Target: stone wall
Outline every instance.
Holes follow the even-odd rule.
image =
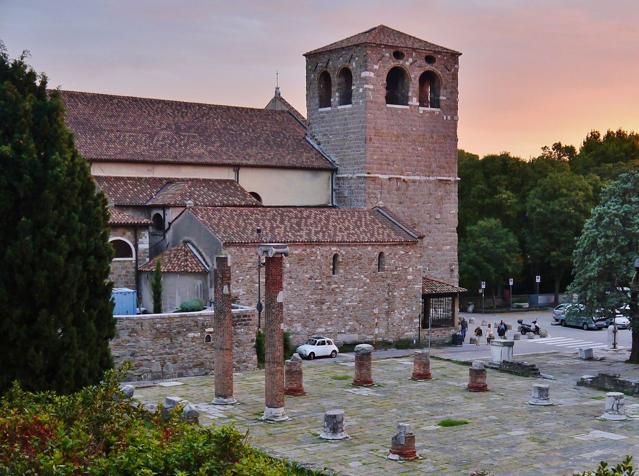
[[[148,229],[143,227],[123,226],[112,226],[110,229],[110,239],[118,238],[122,238],[127,241],[135,248],[136,242],[136,230],[137,232],[137,249],[135,250],[138,267],[147,262],[149,255],[149,234]],[[136,259],[126,260],[120,260],[116,259],[112,261],[109,279],[114,283],[114,287],[124,287],[136,290]]]
[[[401,245],[327,245],[289,245],[289,257],[285,259],[284,280],[284,328],[292,333],[294,343],[300,343],[315,334],[326,334],[341,343],[384,340],[391,341],[417,338],[421,305],[421,271],[420,249],[417,244]],[[252,246],[232,246],[224,249],[231,257],[232,281],[232,293],[240,303],[253,306],[257,301],[257,281],[256,248]],[[377,261],[380,251],[385,253],[385,271],[377,272]],[[336,275],[332,275],[332,256],[338,254],[338,271]],[[264,301],[264,275],[262,271],[262,301]]]
[[[195,313],[155,314],[132,316],[116,316],[116,336],[111,342],[111,350],[117,366],[129,360],[132,364],[132,368],[129,372],[127,378],[133,380],[167,379],[180,377],[211,374],[213,370],[213,311]],[[257,365],[255,349],[256,316],[254,310],[245,309],[233,311],[234,339],[234,366],[236,370],[254,369]]]
[[[394,59],[392,47],[357,46],[327,52],[307,57],[307,108],[311,134],[338,164],[335,195],[338,206],[359,208],[383,205],[424,235],[422,255],[424,273],[452,284],[458,283],[457,244],[457,185],[458,57],[452,53],[430,52],[400,48],[405,57],[401,60]],[[396,65],[402,67],[410,77],[409,102],[407,106],[387,105],[385,101],[387,72]],[[426,71],[434,71],[441,78],[440,109],[418,107],[419,76]],[[338,107],[337,75],[342,67],[349,67],[353,75],[353,105]],[[330,73],[333,86],[332,108],[318,109],[318,77],[324,70]],[[435,64],[426,64],[425,54],[434,55]]]

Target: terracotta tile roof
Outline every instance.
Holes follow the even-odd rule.
[[[442,294],[459,293],[463,293],[467,291],[465,288],[460,287],[449,284],[442,281],[436,280],[432,278],[423,277],[422,284],[422,294]]]
[[[455,54],[460,55],[461,53],[420,39],[383,25],[379,25],[368,30],[328,45],[305,53],[306,56],[342,48],[358,45],[370,45],[391,46],[401,48],[407,48]]]
[[[282,110],[290,112],[296,119],[306,126],[307,126],[307,122],[305,117],[298,111],[287,101],[282,97],[279,87],[276,87],[274,96],[265,107],[265,109],[278,110]]]
[[[163,273],[204,273],[209,272],[207,268],[197,256],[187,243],[183,243],[175,247],[170,248],[140,267],[140,271],[144,271],[151,272],[155,270],[156,263],[159,258],[160,261],[160,268]]]
[[[205,227],[225,244],[249,244],[262,242],[307,243],[415,243],[419,241],[403,231],[376,210],[364,209],[356,209],[285,207],[239,208],[223,208],[195,207],[187,211],[195,216]],[[263,231],[259,240],[256,231],[258,227]]]
[[[117,208],[111,207],[109,210],[109,219],[108,224],[112,226],[122,225],[139,226],[148,226],[152,224],[151,220],[144,218],[137,217],[129,214]]]
[[[239,166],[258,166],[282,168],[320,169],[330,170],[333,166],[306,140],[306,128],[285,111],[193,103],[167,100],[67,91],[59,91],[65,103],[67,124],[74,134],[76,147],[89,161],[109,161]]]
[[[111,203],[122,206],[143,206],[147,205],[166,206],[184,206],[188,200],[193,201],[194,205],[205,206],[260,206],[260,203],[236,182],[232,180],[147,177],[94,176],[95,181]]]

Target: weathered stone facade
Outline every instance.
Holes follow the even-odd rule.
[[[284,281],[284,328],[291,332],[295,344],[304,341],[312,334],[328,334],[339,343],[385,340],[412,339],[417,338],[421,306],[421,271],[420,248],[418,244],[396,245],[345,245],[319,244],[311,246],[294,244],[289,246],[289,257],[285,260]],[[231,257],[231,267],[233,275],[233,294],[241,304],[254,305],[257,301],[257,250],[255,246],[229,246],[224,249]],[[385,263],[383,271],[378,271],[378,257],[380,252],[384,253]],[[337,273],[332,275],[332,258],[338,254]],[[262,272],[262,301],[264,301],[264,272]]]
[[[201,312],[197,313],[186,313],[128,316],[116,316],[116,336],[111,342],[111,349],[116,365],[129,361],[133,364],[126,377],[131,380],[168,379],[186,376],[207,375],[214,371],[213,332],[214,325],[212,312]],[[255,310],[233,310],[233,357],[235,370],[256,369],[255,334],[257,325]]]
[[[139,282],[136,278],[137,272],[137,268],[148,261],[149,257],[149,233],[147,228],[132,226],[112,226],[110,230],[110,240],[117,239],[122,239],[126,241],[134,248],[135,252],[133,259],[114,259],[111,264],[109,279],[114,283],[114,288],[123,287],[136,290]]]
[[[339,165],[336,181],[336,201],[339,206],[361,208],[383,205],[423,235],[423,272],[432,277],[456,284],[458,280],[457,251],[457,188],[458,54],[451,51],[435,51],[367,45],[357,45],[339,49],[307,55],[307,107],[310,133]],[[405,70],[410,79],[408,105],[387,105],[385,98],[387,73],[396,65]],[[440,108],[419,107],[419,76],[426,71],[433,71],[441,81]],[[353,77],[352,104],[339,106],[337,75],[344,66],[350,68]],[[319,109],[318,78],[325,70],[330,74],[332,81],[332,107]],[[405,55],[403,59],[395,59],[393,53],[398,50]]]

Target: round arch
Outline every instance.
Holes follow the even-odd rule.
[[[123,237],[113,237],[108,240],[114,251],[114,256],[113,260],[127,260],[127,261],[135,259],[135,249],[132,243],[127,239]]]
[[[349,67],[345,66],[339,70],[337,77],[338,106],[348,105],[352,105],[352,84],[353,82],[352,73]]]
[[[404,68],[400,66],[393,66],[388,72],[386,76],[386,104],[393,105],[408,105],[410,84],[410,76]]]
[[[329,71],[323,71],[318,78],[318,108],[330,108],[331,106],[332,84],[332,80]]]
[[[429,108],[440,108],[440,101],[442,82],[441,74],[433,69],[427,69],[420,74],[419,81],[419,106]]]

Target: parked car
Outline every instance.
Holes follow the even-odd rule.
[[[629,318],[621,315],[617,315],[614,319],[614,324],[616,324],[617,329],[626,329],[630,328],[630,322]],[[613,325],[613,322],[611,318],[608,323],[608,325]]]
[[[311,360],[315,359],[317,357],[329,357],[333,358],[337,357],[339,351],[337,347],[331,339],[321,336],[315,336],[308,339],[306,343],[298,347],[295,351],[302,357]]]
[[[581,304],[564,303],[554,308],[552,314],[554,321],[558,323],[563,325],[563,320],[567,311],[572,308],[575,307],[581,310],[585,310],[585,305]]]
[[[599,330],[607,327],[607,319],[603,318],[595,313],[586,312],[586,310],[579,306],[575,306],[568,309],[562,321],[560,321],[562,326],[565,326],[581,328],[585,330]]]

